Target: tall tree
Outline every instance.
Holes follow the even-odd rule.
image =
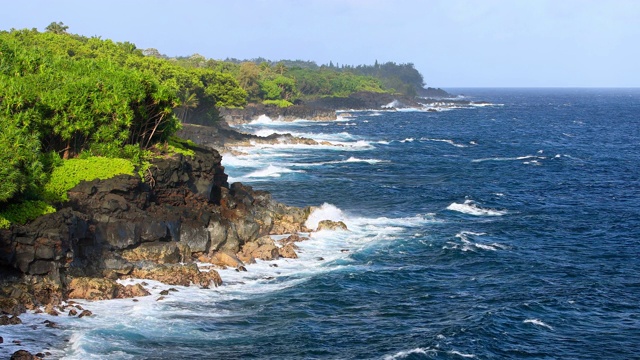
[[[51,32],[57,34],[66,34],[69,27],[65,26],[63,22],[52,22],[44,29],[48,32]]]

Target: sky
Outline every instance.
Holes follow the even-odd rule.
[[[412,63],[423,75],[427,86],[447,88],[468,87],[640,87],[640,0],[248,0],[102,0],[0,0],[0,30],[35,28],[41,31],[52,22],[63,22],[71,33],[132,42],[140,49],[155,48],[168,56],[187,56],[197,53],[212,59],[238,58],[247,59],[262,57],[272,60],[289,59],[311,60],[321,64],[372,64],[378,62]]]

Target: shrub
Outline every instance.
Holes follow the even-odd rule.
[[[281,108],[285,108],[293,105],[294,104],[286,100],[264,100],[262,103],[265,105],[275,105]]]
[[[189,148],[196,146],[194,142],[190,140],[185,140],[175,137],[170,137],[167,145],[167,149],[169,153],[176,153],[184,155],[184,156],[193,157],[195,156],[195,151]]]
[[[67,191],[78,185],[82,181],[89,181],[97,179],[107,179],[120,174],[134,174],[134,165],[130,160],[115,158],[91,157],[84,159],[72,159],[64,161],[62,166],[56,167],[52,173],[49,181],[44,188],[44,196],[45,200],[54,203],[68,200]]]
[[[39,200],[37,201],[25,201],[21,203],[11,204],[6,207],[5,210],[0,212],[0,229],[6,229],[13,223],[23,224],[40,216],[51,213],[55,213],[56,209],[44,202]]]

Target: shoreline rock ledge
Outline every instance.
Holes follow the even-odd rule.
[[[156,280],[175,285],[218,286],[222,281],[216,270],[200,271],[194,261],[223,258],[219,265],[235,266],[245,271],[243,264],[255,258],[278,257],[279,252],[272,242],[264,239],[268,235],[293,233],[309,231],[303,225],[311,209],[291,207],[274,201],[268,192],[255,190],[240,183],[228,184],[220,154],[215,150],[194,145],[195,157],[179,155],[155,160],[143,181],[139,176],[120,175],[110,179],[83,182],[68,192],[70,201],[55,213],[43,216],[28,224],[0,231],[0,314],[15,316],[27,310],[58,312],[66,310],[59,305],[71,296],[92,299],[105,299],[141,296],[149,293],[138,284],[124,286],[115,280],[134,277]],[[248,249],[261,250],[252,254]],[[288,248],[286,254],[293,257]]]

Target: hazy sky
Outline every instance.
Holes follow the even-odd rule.
[[[389,61],[414,63],[429,86],[442,87],[544,87],[548,86],[579,87],[640,87],[640,0],[245,0],[117,0],[101,1],[79,0],[1,0],[0,29],[37,28],[42,31],[51,21],[63,21],[72,33],[133,42],[141,49],[152,47],[169,56],[199,54],[215,59],[264,57],[272,60],[287,59],[313,60],[320,64],[329,62],[355,65]]]

